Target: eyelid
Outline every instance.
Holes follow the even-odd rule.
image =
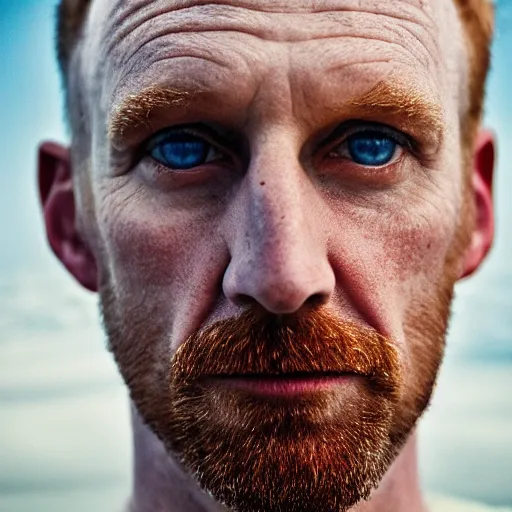
[[[339,125],[328,135],[326,145],[330,151],[335,147],[345,143],[352,135],[363,135],[366,133],[378,133],[388,137],[400,146],[414,154],[419,152],[418,144],[412,137],[399,130],[383,124],[374,122],[360,121],[352,120]]]
[[[218,134],[214,133],[214,130],[210,130],[206,125],[201,125],[200,128],[196,125],[177,125],[179,126],[168,127],[161,130],[151,136],[144,145],[145,152],[148,153],[152,151],[156,146],[170,136],[177,135],[188,135],[201,139],[215,147],[217,150],[221,151],[222,145],[215,139],[219,138]],[[211,131],[213,133],[206,133]]]

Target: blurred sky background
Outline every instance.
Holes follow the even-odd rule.
[[[127,398],[124,389],[108,351],[98,321],[96,297],[80,289],[60,267],[46,246],[36,192],[36,148],[41,139],[67,140],[62,114],[60,88],[53,51],[53,20],[55,0],[0,0],[0,418],[0,512],[119,511],[130,489],[131,451]],[[492,255],[476,277],[458,286],[446,358],[433,404],[421,425],[421,466],[424,485],[432,492],[454,495],[498,505],[512,505],[512,164],[512,0],[498,1],[497,34],[487,105],[487,123],[499,134],[499,161],[495,185],[497,213],[497,240]]]

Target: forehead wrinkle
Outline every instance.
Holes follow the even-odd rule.
[[[257,12],[264,13],[288,14],[293,13],[322,13],[339,11],[372,12],[380,15],[391,7],[395,7],[396,17],[406,20],[415,21],[418,14],[430,16],[427,3],[421,0],[417,2],[410,0],[397,0],[390,7],[388,0],[345,0],[344,5],[340,4],[339,0],[299,0],[295,2],[288,0],[279,1],[274,0],[175,0],[171,2],[160,2],[161,7],[156,10],[160,12],[175,12],[204,7],[213,9],[220,8],[236,8],[247,11],[253,14]],[[158,2],[145,0],[133,1],[131,6],[124,0],[119,0],[111,9],[117,11],[118,15],[113,17],[113,21],[117,24]],[[140,22],[147,21],[148,17],[143,17]],[[149,18],[156,13],[148,13]],[[124,11],[119,6],[127,7]]]
[[[427,26],[433,25],[428,12],[408,2],[394,2],[390,5],[383,2],[366,2],[347,0],[342,4],[329,2],[322,8],[318,7],[317,2],[303,2],[294,8],[282,9],[270,8],[248,1],[225,2],[221,1],[205,1],[189,0],[180,2],[161,4],[151,8],[147,5],[137,4],[113,19],[108,33],[114,34],[106,46],[106,55],[110,54],[120,42],[136,32],[145,29],[146,24],[154,24],[157,18],[169,15],[167,23],[157,30],[162,34],[169,33],[227,30],[246,32],[266,40],[296,42],[312,36],[310,32],[312,24],[294,23],[282,23],[291,15],[300,16],[315,15],[324,15],[334,23],[345,20],[351,27],[350,16],[366,15],[379,16],[379,23],[383,18],[404,24],[413,23],[417,29],[410,28],[406,30],[417,39],[418,27],[423,24]],[[268,15],[280,16],[274,28],[269,22]],[[140,16],[136,15],[141,11],[147,11]]]
[[[109,73],[118,77],[119,82],[131,81],[131,74],[138,75],[145,74],[150,65],[158,61],[177,56],[181,53],[193,50],[197,57],[213,61],[223,67],[228,67],[227,62],[223,64],[222,59],[226,58],[226,48],[211,51],[217,45],[226,37],[224,44],[233,44],[229,38],[243,35],[248,37],[247,44],[241,45],[234,44],[229,50],[230,55],[235,52],[241,56],[253,51],[257,48],[264,49],[257,46],[257,41],[250,42],[252,36],[273,44],[270,31],[259,34],[259,30],[253,30],[249,27],[235,27],[207,26],[198,22],[186,30],[182,26],[176,27],[165,25],[155,30],[139,34],[133,38],[133,45],[129,45],[123,49],[118,48],[117,53],[111,60],[123,64],[117,73]],[[394,55],[416,65],[420,55],[424,53],[429,67],[435,67],[436,60],[433,56],[432,46],[434,43],[429,35],[428,40],[418,37],[417,31],[403,23],[398,27],[389,22],[384,22],[385,30],[381,21],[380,30],[374,22],[370,27],[355,28],[351,22],[345,28],[326,17],[320,21],[319,28],[324,28],[326,23],[330,24],[328,28],[315,36],[311,33],[308,42],[342,38],[345,42],[351,39],[367,42],[385,43],[388,48],[385,53],[389,53],[389,47],[394,49]],[[279,36],[279,44],[296,44],[296,41],[286,41],[284,36]],[[211,44],[204,44],[204,38],[211,38]],[[282,29],[282,25],[278,23],[274,28],[278,31]],[[333,32],[337,25],[339,33]],[[409,44],[403,43],[410,38]]]
[[[378,39],[380,33],[383,40],[395,45],[402,41],[402,50],[417,58],[425,52],[428,61],[432,61],[430,35],[424,33],[430,24],[430,11],[417,3],[403,0],[390,3],[386,0],[343,0],[281,2],[291,16],[281,17],[275,3],[247,0],[233,0],[229,6],[226,1],[185,0],[172,2],[119,0],[114,7],[96,13],[96,18],[103,13],[103,30],[96,36],[103,40],[96,45],[101,58],[95,55],[95,63],[107,61],[101,73],[104,83],[107,73],[125,81],[127,68],[132,60],[140,54],[139,63],[133,61],[133,66],[137,67],[154,58],[155,51],[165,51],[165,36],[212,31],[252,34],[268,41],[292,42],[309,39],[322,34],[327,37],[356,37],[362,39]],[[302,17],[312,13],[319,15],[308,22]],[[169,48],[173,48],[173,40],[168,40]],[[365,16],[363,26],[358,16]],[[382,33],[383,24],[388,28]],[[269,15],[279,16],[272,20]]]

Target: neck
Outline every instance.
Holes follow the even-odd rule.
[[[197,484],[172,457],[168,455],[162,444],[152,432],[146,427],[132,406],[132,420],[134,436],[134,487],[129,512],[227,512],[225,508],[201,491]],[[419,487],[416,441],[416,434],[413,433],[384,477],[378,489],[374,491],[370,500],[354,507],[350,512],[426,512]]]

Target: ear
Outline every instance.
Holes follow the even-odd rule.
[[[493,175],[495,159],[495,142],[493,133],[487,130],[479,132],[474,150],[472,188],[476,211],[475,223],[470,244],[466,252],[461,278],[471,275],[480,265],[490,250],[494,237],[494,218],[492,192]]]
[[[38,183],[48,241],[54,253],[67,269],[83,287],[92,291],[97,291],[97,271],[96,262],[94,257],[77,230],[74,193],[72,183],[69,149],[55,143],[48,142],[41,145],[39,149],[38,170]]]

